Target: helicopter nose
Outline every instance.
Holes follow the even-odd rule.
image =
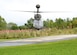
[[[40,5],[38,4],[37,3],[36,8],[40,8]]]

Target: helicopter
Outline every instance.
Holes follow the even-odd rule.
[[[36,5],[37,11],[18,11],[20,12],[28,12],[37,13],[35,14],[34,15],[33,27],[38,30],[42,29],[44,25],[43,26],[43,21],[41,20],[41,16],[42,17],[40,13],[44,13],[41,11],[39,11],[40,5],[38,4]],[[17,11],[19,10],[15,10]]]
[[[34,14],[34,18],[33,27],[39,30],[39,29],[43,28],[43,21],[41,21],[41,16],[42,18],[41,14],[38,14],[42,12],[39,11],[40,5],[38,3],[36,6],[37,10],[35,16]]]

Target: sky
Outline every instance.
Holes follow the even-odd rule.
[[[13,10],[18,10],[22,11],[20,10],[27,11],[36,11],[36,6],[35,8],[36,4],[40,4],[41,8],[40,6],[40,11],[70,11],[70,12],[56,13],[58,12],[54,13],[44,13],[40,14],[42,15],[42,19],[41,17],[42,20],[50,19],[55,20],[57,18],[64,18],[62,19],[70,18],[70,19],[74,17],[77,17],[77,0],[0,0],[0,16],[1,16],[5,19],[7,23],[12,22],[16,23],[18,25],[25,25],[23,24],[27,22],[27,20],[31,19],[29,18],[34,18],[34,13],[24,12],[18,12]]]

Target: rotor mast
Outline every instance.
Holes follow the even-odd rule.
[[[40,5],[38,4],[36,5],[37,11],[37,15],[39,12]]]

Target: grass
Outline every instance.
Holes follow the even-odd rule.
[[[19,46],[5,47],[0,47],[0,55],[77,55],[77,39],[71,39],[73,40],[68,40],[55,42],[42,43],[38,44],[27,45]]]
[[[35,30],[31,29],[23,30],[4,30],[0,31],[0,39],[17,39],[30,38],[36,37],[45,36],[57,35],[61,35],[64,34],[62,35],[67,34],[77,34],[77,28],[75,29],[59,29],[53,28],[49,28],[49,29]]]

